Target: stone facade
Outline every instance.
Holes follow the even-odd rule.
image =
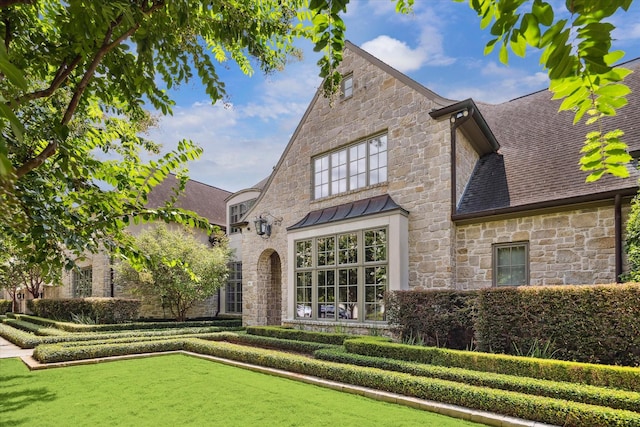
[[[408,261],[408,283],[393,284],[398,288],[421,286],[431,288],[446,288],[451,278],[451,262],[452,224],[449,216],[450,196],[450,167],[449,126],[447,121],[435,121],[427,114],[431,109],[439,107],[438,100],[385,72],[377,65],[360,55],[346,54],[341,67],[342,73],[354,72],[353,97],[336,101],[334,105],[317,94],[278,164],[261,197],[251,212],[256,215],[264,211],[278,220],[269,239],[264,239],[251,232],[243,233],[243,289],[244,297],[243,318],[246,324],[265,324],[272,293],[267,289],[275,283],[267,280],[262,267],[268,264],[266,260],[275,252],[280,260],[280,310],[282,319],[290,319],[292,303],[287,296],[291,288],[289,272],[291,255],[287,253],[287,227],[296,223],[310,211],[385,194],[390,194],[393,200],[409,212],[408,245],[419,250],[411,252]],[[315,200],[312,191],[311,159],[318,155],[381,133],[388,135],[388,180],[384,183],[349,192]]]
[[[611,268],[615,263],[615,232],[614,205],[608,205],[491,221],[474,224],[458,226],[456,230],[456,265],[454,281],[458,289],[476,289],[493,286],[492,269],[492,245],[500,243],[519,242],[529,242],[529,285],[557,285],[601,283],[616,283],[615,271]],[[625,221],[628,208],[624,208],[623,215]]]
[[[284,324],[302,328],[326,331],[344,330],[361,333],[388,334],[386,323],[338,319],[327,321],[321,318],[317,291],[314,287],[314,313],[308,320],[297,305],[296,241],[382,226],[387,227],[389,242],[388,289],[475,289],[493,286],[494,248],[496,244],[526,242],[528,250],[528,280],[534,285],[610,283],[616,281],[616,224],[613,197],[593,202],[571,202],[550,207],[511,209],[509,214],[486,214],[473,219],[461,218],[457,210],[482,159],[498,155],[499,145],[472,101],[455,102],[441,98],[349,43],[339,71],[353,78],[353,94],[349,98],[329,100],[316,94],[256,203],[245,219],[249,222],[242,234],[243,290],[243,320],[246,325]],[[384,182],[316,199],[314,191],[314,160],[381,134],[387,135],[387,178]],[[299,230],[297,225],[309,214],[318,214],[386,194],[408,214],[348,218],[335,222],[330,220]],[[253,229],[253,218],[267,217],[272,227],[271,236],[258,236]],[[498,201],[502,203],[511,195],[506,188]],[[626,195],[622,205],[623,217],[629,208]],[[473,122],[476,127],[461,124]]]

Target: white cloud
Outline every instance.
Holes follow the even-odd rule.
[[[422,67],[426,60],[426,54],[419,49],[412,49],[404,42],[385,35],[381,35],[370,41],[363,43],[361,47],[363,49],[384,62],[402,72],[407,72],[414,71]]]

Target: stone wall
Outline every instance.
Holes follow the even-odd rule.
[[[249,232],[243,232],[243,318],[246,324],[264,324],[267,316],[260,307],[267,298],[268,283],[258,277],[258,262],[264,255],[276,252],[280,258],[282,319],[286,315],[288,283],[287,275],[289,259],[287,252],[286,227],[293,225],[311,211],[388,193],[403,208],[409,211],[409,287],[446,288],[451,282],[451,256],[452,224],[450,220],[450,140],[448,120],[434,121],[427,112],[439,106],[430,97],[399,80],[360,56],[347,51],[339,71],[345,74],[353,71],[354,92],[352,98],[330,102],[321,96],[316,96],[282,156],[271,181],[249,216],[263,212],[281,221],[272,227],[272,235],[267,239],[257,236],[249,223]],[[388,134],[388,181],[384,183],[314,201],[312,190],[312,158],[316,156],[383,132]]]
[[[598,284],[615,282],[615,232],[614,205],[585,208],[568,211],[535,215],[518,218],[490,221],[483,223],[459,226],[456,235],[456,270],[455,279],[456,287],[460,289],[476,289],[492,286],[492,245],[496,243],[518,242],[525,241],[529,242],[530,285]],[[623,209],[623,223],[626,222],[628,207]]]

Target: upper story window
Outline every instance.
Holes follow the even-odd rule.
[[[353,94],[353,76],[354,75],[350,74],[349,75],[343,76],[341,83],[341,96],[343,99],[351,97]]]
[[[383,134],[315,158],[313,162],[314,174],[314,198],[317,199],[380,183],[387,181],[387,135]]]
[[[529,247],[528,242],[497,244],[493,246],[493,276],[494,286],[517,286],[529,284]]]
[[[232,224],[240,222],[245,214],[254,204],[256,199],[252,199],[247,201],[232,205],[229,208],[229,224]],[[230,234],[239,233],[241,230],[240,228],[231,226],[230,229]]]

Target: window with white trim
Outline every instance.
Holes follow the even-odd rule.
[[[232,205],[229,208],[229,224],[232,224],[240,222],[247,211],[252,207],[256,200],[257,199],[254,199]],[[238,227],[230,226],[230,234],[238,233],[242,230]]]
[[[527,285],[529,282],[529,242],[519,242],[515,243],[493,244],[493,282],[494,286],[516,286]]]
[[[231,262],[229,265],[229,277],[226,285],[225,298],[225,313],[242,313],[242,262]]]
[[[74,298],[83,298],[92,296],[92,266],[77,269],[72,271],[72,293]]]
[[[387,274],[388,270],[388,231],[386,227],[354,231],[295,241],[296,262],[295,267],[295,318],[309,318],[321,320],[385,321],[384,294],[388,288]]]
[[[344,99],[351,97],[353,94],[353,76],[354,75],[350,74],[349,75],[343,76],[341,83],[341,97]]]
[[[314,158],[313,160],[314,198],[317,199],[373,185],[387,181],[387,134],[382,134]]]

